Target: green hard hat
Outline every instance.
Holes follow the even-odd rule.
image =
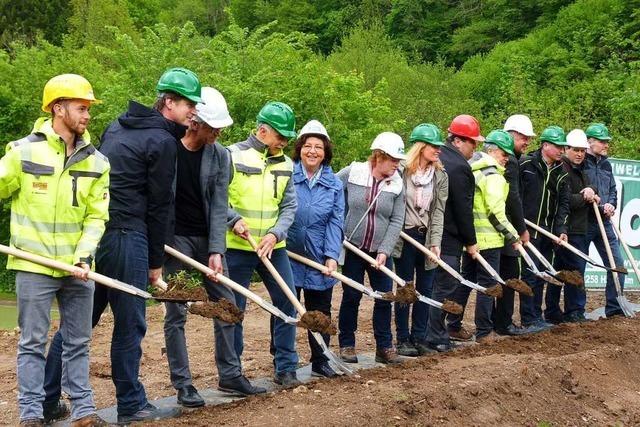
[[[557,126],[549,126],[541,132],[540,138],[541,142],[549,142],[555,145],[561,146],[565,146],[567,145],[565,132],[561,127]]]
[[[289,139],[296,138],[297,134],[295,130],[296,122],[294,112],[287,104],[280,102],[269,102],[261,109],[256,118],[258,124],[265,123],[269,125],[281,135]]]
[[[611,139],[608,128],[604,124],[600,123],[591,123],[587,128],[585,132],[588,138],[594,138],[603,141],[610,141]]]
[[[196,103],[202,102],[201,95],[201,84],[196,74],[189,70],[184,68],[170,68],[163,73],[158,82],[156,88],[157,92],[174,92]]]
[[[440,146],[444,145],[444,140],[443,142],[441,131],[436,125],[428,123],[422,123],[415,127],[412,131],[409,140],[410,143],[420,142],[424,142],[436,146]]]
[[[505,152],[510,155],[514,155],[514,140],[511,134],[503,130],[498,129],[490,132],[485,139],[485,143],[489,143],[497,146]]]

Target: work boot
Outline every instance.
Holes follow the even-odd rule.
[[[40,427],[45,425],[42,419],[36,418],[31,418],[29,419],[21,420],[19,424],[20,427]]]
[[[127,415],[117,415],[118,424],[129,424],[138,421],[152,421],[170,418],[178,417],[182,412],[180,408],[158,408],[148,402],[145,407],[133,414]]]
[[[499,335],[492,331],[491,332],[485,335],[478,337],[476,337],[476,342],[481,343],[487,343],[495,341],[499,339]]]
[[[55,421],[63,419],[69,416],[70,412],[68,405],[62,400],[55,401],[57,402],[49,403],[45,402],[43,405],[43,411],[44,423],[47,424],[51,423]]]
[[[247,396],[261,394],[266,393],[266,388],[252,385],[249,381],[243,374],[239,376],[231,379],[220,379],[218,385],[218,389],[224,392],[240,396]]]
[[[105,427],[111,425],[94,413],[71,422],[70,427]]]
[[[296,387],[302,384],[298,379],[295,371],[286,371],[288,372],[276,373],[274,377],[274,383],[281,385],[286,388]]]
[[[429,347],[426,342],[416,342],[414,345],[417,351],[419,356],[423,356],[435,353],[437,352],[436,350]]]
[[[317,363],[312,365],[311,375],[315,377],[322,377],[331,378],[339,376],[330,366],[328,362],[324,361],[326,362]]]
[[[358,363],[357,353],[356,352],[355,347],[343,347],[341,348],[340,349],[340,357],[344,362],[349,363]]]
[[[395,349],[393,347],[384,349],[378,348],[376,350],[375,361],[379,363],[388,364],[398,364],[403,362],[403,358],[398,355]]]
[[[183,406],[189,408],[200,407],[205,405],[205,401],[199,394],[196,388],[192,385],[188,385],[177,390],[177,402]]]
[[[575,312],[569,314],[565,317],[565,321],[571,323],[582,323],[590,321],[581,313]]]
[[[524,333],[524,328],[516,326],[517,325],[511,324],[506,328],[504,329],[496,329],[495,331],[498,335],[509,336],[514,336],[523,335]]]
[[[466,330],[466,328],[462,327],[458,330],[449,330],[448,333],[451,340],[457,341],[461,341],[463,342],[472,340],[474,336],[470,331]]]
[[[412,357],[416,357],[419,355],[418,351],[414,345],[411,342],[407,341],[402,341],[397,343],[397,353],[402,356]]]

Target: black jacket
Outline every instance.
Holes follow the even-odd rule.
[[[473,211],[473,203],[475,187],[475,180],[469,163],[455,147],[448,143],[442,147],[440,158],[449,178],[448,198],[446,203],[444,215],[444,227],[441,248],[442,254],[460,256],[463,246],[476,244]]]
[[[520,195],[522,200],[524,215],[526,219],[541,226],[557,235],[567,232],[567,218],[569,214],[569,194],[565,172],[561,160],[548,168],[543,159],[540,148],[529,155],[523,157],[520,161],[520,176],[521,182]],[[530,230],[532,238],[538,238],[538,233],[534,230]]]
[[[611,164],[606,156],[597,156],[587,153],[584,163],[584,170],[591,184],[594,188],[601,199],[599,204],[601,213],[604,212],[603,207],[607,202],[617,208],[617,192],[615,180],[613,173]],[[595,214],[591,209],[590,216],[592,221],[595,221]],[[604,216],[603,221],[607,221],[610,219]]]
[[[567,174],[567,183],[569,188],[570,198],[570,214],[568,218],[568,232],[572,234],[586,234],[588,227],[589,215],[592,210],[591,205],[586,202],[580,192],[585,188],[589,187],[596,191],[595,187],[589,184],[589,180],[584,170],[585,164],[575,165],[570,162],[566,157],[563,157],[563,166],[564,170]]]
[[[176,141],[184,136],[186,127],[166,119],[158,112],[134,101],[130,101],[129,110],[109,125],[102,136],[101,152],[108,158],[111,165],[110,180],[110,198],[109,212],[110,218],[106,228],[122,228],[142,232],[147,235],[148,245],[149,268],[157,268],[163,265],[164,244],[168,226],[172,194],[171,188],[175,173],[176,155]]]
[[[510,155],[506,165],[504,177],[509,185],[509,191],[506,202],[506,214],[509,221],[516,229],[520,235],[526,230],[526,225],[524,221],[524,215],[520,190],[521,185],[520,178],[519,156]],[[510,256],[519,256],[519,253],[510,245],[506,244],[502,250],[502,254]]]

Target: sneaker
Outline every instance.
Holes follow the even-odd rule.
[[[565,318],[565,321],[571,323],[582,323],[590,321],[585,317],[583,313],[576,312],[568,314]]]
[[[42,419],[36,418],[31,418],[29,419],[21,420],[19,424],[20,427],[38,427],[43,426],[45,425]]]
[[[281,385],[286,388],[296,387],[302,384],[298,379],[295,371],[286,371],[288,372],[276,373],[274,377],[274,383]]]
[[[441,353],[450,351],[454,349],[454,346],[451,344],[436,344],[428,343],[427,346],[430,349],[437,352]]]
[[[505,329],[496,329],[495,331],[498,335],[509,336],[514,336],[523,335],[524,333],[524,328],[516,326],[517,325],[511,324]]]
[[[180,408],[158,408],[148,402],[145,407],[133,414],[127,415],[117,415],[118,424],[129,424],[138,421],[152,421],[170,418],[178,417],[182,412]]]
[[[110,425],[108,422],[101,418],[96,414],[94,413],[71,422],[70,427],[106,427]]]
[[[267,390],[263,387],[259,387],[252,385],[249,381],[244,375],[237,376],[239,377],[224,380],[220,379],[218,385],[218,390],[235,395],[240,396],[247,396],[260,394],[264,394]]]
[[[407,341],[402,341],[397,343],[397,353],[402,356],[413,357],[417,357],[419,354],[417,349],[411,342]]]
[[[426,342],[416,342],[414,345],[416,349],[418,352],[418,356],[424,356],[430,354],[436,353],[438,351],[437,350],[430,348]]]
[[[375,360],[376,362],[386,364],[398,364],[403,362],[402,356],[399,356],[395,349],[392,346],[391,348],[381,349],[380,348],[376,349]]]
[[[311,376],[318,377],[322,377],[331,378],[339,376],[330,366],[327,362],[316,364],[312,364]]]
[[[200,407],[205,405],[205,401],[199,394],[196,388],[192,385],[188,385],[177,390],[177,402],[181,405],[189,408]]]
[[[355,347],[343,347],[341,348],[340,349],[340,357],[344,362],[349,363],[358,363],[357,353],[356,352]]]
[[[528,325],[523,326],[523,334],[532,334],[542,332],[547,330],[554,326],[553,325],[545,322],[543,321],[537,321],[533,323]]]
[[[57,402],[49,403],[45,402],[43,405],[43,411],[44,423],[47,424],[51,423],[55,421],[63,419],[69,416],[70,412],[68,405],[62,400],[55,401]]]
[[[462,327],[457,331],[453,330],[449,330],[448,333],[451,340],[458,341],[469,341],[473,340],[474,334]]]

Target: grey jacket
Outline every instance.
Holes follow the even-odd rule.
[[[377,200],[376,214],[374,219],[375,227],[371,247],[372,251],[390,256],[398,239],[404,222],[405,196],[401,176],[397,173],[390,178],[388,184],[382,184],[382,191]],[[344,229],[346,238],[356,246],[362,246],[366,225],[366,219],[361,222],[356,230],[356,225],[364,215],[369,205],[366,200],[368,189],[367,180],[370,176],[368,162],[362,163],[354,162],[337,173],[337,177],[342,180],[345,193],[346,216]]]
[[[292,179],[289,179],[285,188],[284,194],[280,202],[278,218],[275,225],[268,232],[274,234],[278,242],[286,239],[288,230],[294,220],[297,207],[297,201],[295,188]],[[263,153],[267,150],[267,146],[257,139],[255,135],[250,135],[248,139],[233,145],[234,149],[243,150],[253,148]],[[228,206],[227,217],[227,227],[232,228],[235,223],[242,218],[234,209]],[[281,161],[282,156],[267,156],[266,162],[274,162]],[[229,167],[230,172],[229,183],[233,178],[233,167]]]

